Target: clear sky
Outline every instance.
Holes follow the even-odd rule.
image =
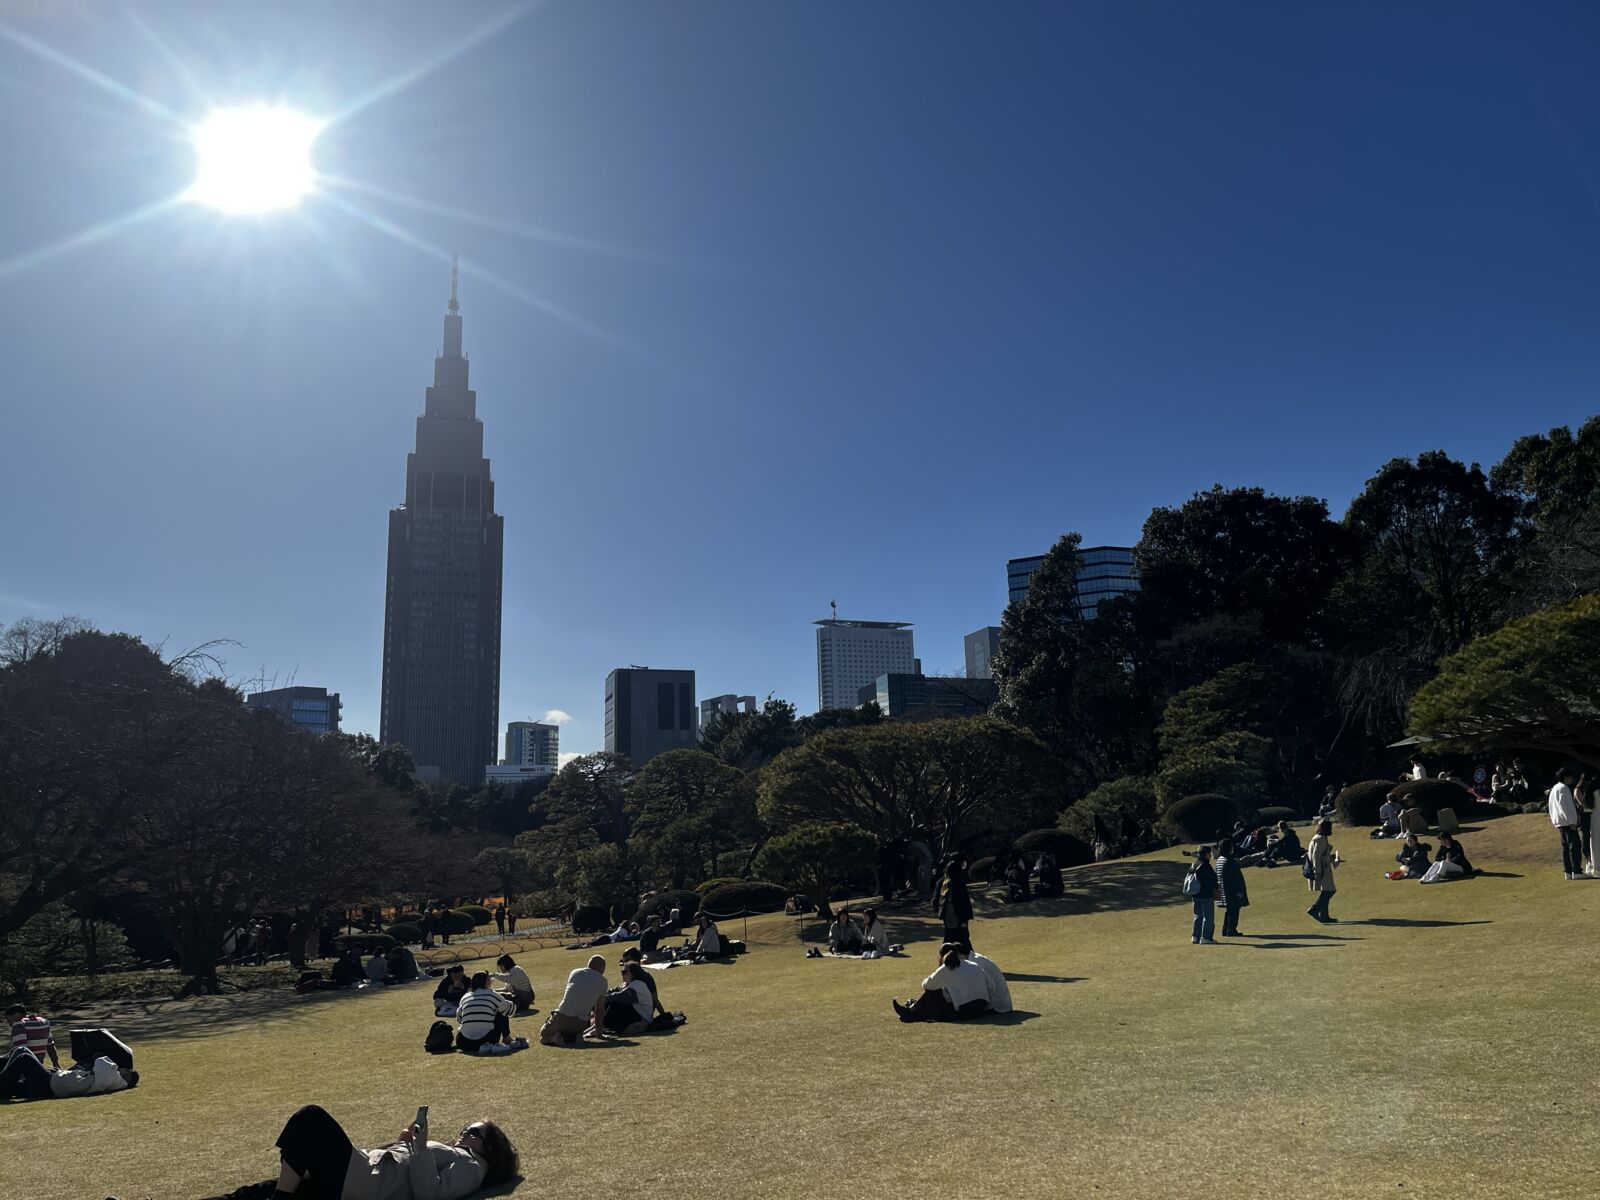
[[[1131,543],[1148,511],[1217,482],[1327,497],[1337,513],[1382,460],[1437,447],[1489,465],[1516,436],[1596,412],[1600,345],[1600,9],[1586,3],[1502,4],[680,3],[139,5],[137,24],[110,5],[38,2],[6,6],[0,27],[0,346],[4,352],[0,620],[70,611],[176,648],[222,637],[229,671],[340,690],[347,728],[376,731],[386,532],[439,340],[451,249],[462,253],[465,338],[506,528],[501,722],[565,710],[565,750],[599,748],[604,674],[627,663],[697,670],[699,695],[770,692],[815,707],[814,621],[836,597],[842,616],[911,621],[926,670],[959,670],[962,634],[999,619],[1008,557],[1041,552],[1069,528],[1090,542]],[[195,169],[183,130],[212,106],[265,99],[337,120],[315,145],[326,190],[291,212],[242,219],[183,204],[139,214],[187,187]],[[511,19],[440,62],[501,14]]]

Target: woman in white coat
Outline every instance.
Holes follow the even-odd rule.
[[[1331,923],[1335,921],[1328,913],[1329,902],[1336,889],[1334,878],[1336,856],[1331,843],[1332,821],[1323,818],[1317,826],[1317,832],[1308,845],[1305,868],[1309,890],[1316,894],[1316,898],[1306,913],[1320,922]]]

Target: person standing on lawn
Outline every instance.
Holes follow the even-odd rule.
[[[1318,895],[1306,913],[1323,924],[1337,921],[1328,914],[1328,907],[1336,888],[1334,880],[1334,868],[1338,860],[1331,844],[1332,821],[1324,819],[1317,824],[1317,832],[1307,847],[1306,866],[1308,889]]]
[[[1552,825],[1556,827],[1560,837],[1565,878],[1571,880],[1583,878],[1583,852],[1579,812],[1572,786],[1576,773],[1570,768],[1562,768],[1548,796],[1548,811]]]
[[[1240,936],[1238,926],[1240,910],[1249,905],[1246,883],[1236,855],[1236,850],[1231,840],[1225,839],[1218,844],[1215,868],[1218,879],[1219,898],[1223,909],[1223,920],[1221,934],[1228,937]]]
[[[1211,846],[1201,846],[1195,852],[1189,875],[1193,882],[1193,890],[1186,879],[1185,893],[1191,897],[1193,915],[1191,944],[1216,944],[1214,939],[1215,917],[1215,903],[1217,891],[1217,874],[1211,862]]]

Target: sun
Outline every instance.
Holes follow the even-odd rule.
[[[310,154],[324,123],[293,109],[264,105],[216,109],[191,130],[198,164],[195,180],[184,196],[189,200],[232,214],[256,214],[292,207],[315,188],[316,174]]]

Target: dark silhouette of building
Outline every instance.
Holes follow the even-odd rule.
[[[448,780],[472,787],[482,783],[485,767],[496,762],[501,632],[503,520],[494,510],[494,487],[483,451],[483,427],[475,412],[475,394],[468,386],[468,362],[463,352],[454,263],[448,312],[444,318],[442,354],[435,359],[433,386],[426,390],[424,414],[417,419],[416,450],[407,456],[405,503],[390,511],[380,741],[401,743],[412,751],[420,778]]]
[[[858,698],[861,704],[876,702],[885,717],[951,717],[985,715],[998,700],[998,685],[991,679],[926,676],[919,673],[885,673],[874,682],[859,689]]]
[[[1101,602],[1139,590],[1139,582],[1132,547],[1094,546],[1079,549],[1076,587],[1079,609],[1084,619],[1094,619]],[[1033,574],[1043,562],[1045,555],[1008,560],[1007,564],[1008,596],[1010,602],[1015,603],[1025,598]]]
[[[698,739],[694,670],[658,670],[645,667],[615,668],[605,679],[605,703],[604,749],[627,757],[634,766],[642,766],[652,758],[668,750],[695,747]]]
[[[341,709],[341,699],[339,693],[330,693],[324,688],[290,686],[246,695],[245,702],[248,707],[265,709],[275,713],[296,727],[315,734],[338,732]]]

